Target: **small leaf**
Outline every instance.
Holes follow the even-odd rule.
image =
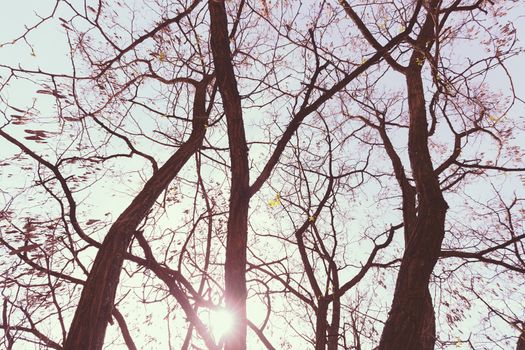
[[[39,89],[41,90],[37,90],[36,93],[40,94],[44,94],[53,95],[53,92],[49,90],[45,90]]]
[[[16,125],[22,125],[28,122],[29,122],[29,118],[26,117],[21,115],[11,115],[11,116],[13,119],[13,124]]]
[[[65,96],[61,94],[56,90],[47,90],[39,89],[41,90],[37,90],[36,93],[41,94],[51,95],[57,98],[66,98]]]
[[[37,244],[30,244],[17,249],[10,252],[9,255],[13,255],[21,253],[30,251],[35,249],[39,247],[41,245]]]
[[[42,141],[49,137],[49,136],[46,131],[42,130],[31,130],[27,129],[23,131],[25,131],[27,133],[31,135],[24,138],[28,140],[38,141]]]
[[[271,207],[274,207],[280,205],[281,203],[281,197],[279,193],[278,192],[274,198],[275,199],[271,199],[268,201],[268,205]]]
[[[496,124],[498,122],[505,117],[504,115],[499,117],[494,116],[489,114],[488,116],[491,121]]]

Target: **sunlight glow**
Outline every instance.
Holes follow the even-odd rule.
[[[234,324],[235,320],[233,313],[225,309],[221,308],[214,310],[210,311],[210,327],[214,337],[218,340],[229,334],[233,329]]]

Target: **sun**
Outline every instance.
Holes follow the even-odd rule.
[[[210,310],[209,317],[210,327],[213,335],[216,340],[219,340],[230,333],[233,329],[235,323],[235,319],[233,313],[223,308],[219,308],[214,310]]]

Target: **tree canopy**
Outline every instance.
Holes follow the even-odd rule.
[[[330,350],[525,349],[525,242],[524,83],[519,77],[524,52],[519,40],[524,38],[523,4],[518,1],[487,0],[333,1],[161,0],[130,2],[115,0],[45,0],[24,8],[17,4],[5,5],[0,62],[0,279],[2,306],[0,347],[8,349],[303,349]]]

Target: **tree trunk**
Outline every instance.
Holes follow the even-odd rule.
[[[328,302],[324,298],[320,298],[318,303],[318,307],[316,313],[316,323],[315,346],[315,350],[326,350],[327,338],[327,332],[328,326],[327,322]]]
[[[379,346],[379,350],[433,350],[435,342],[435,319],[431,297],[428,287],[430,276],[438,259],[444,234],[445,217],[448,206],[442,195],[438,179],[434,171],[428,145],[428,128],[421,69],[426,58],[424,54],[427,48],[428,42],[432,40],[437,19],[437,7],[440,0],[431,0],[427,5],[427,16],[415,42],[409,65],[405,72],[408,95],[409,115],[409,129],[408,150],[418,201],[417,217],[414,222],[412,215],[406,215],[414,208],[405,206],[414,198],[404,198],[412,192],[407,190],[407,182],[397,176],[402,188],[404,196],[403,210],[405,225],[405,250],[398,276],[390,313],[384,328]]]
[[[442,195],[437,177],[434,172],[428,146],[428,136],[424,94],[419,62],[422,58],[418,52],[411,58],[411,63],[406,76],[410,119],[409,132],[409,156],[419,202],[418,215],[412,232],[407,235],[409,239],[407,243],[397,280],[391,311],[384,328],[379,349],[384,350],[410,350],[433,349],[435,340],[435,329],[431,298],[428,288],[429,278],[438,259],[444,234],[444,227],[447,205]]]
[[[336,297],[332,304],[332,317],[331,324],[328,330],[328,345],[327,350],[338,350],[339,332],[340,321],[341,309],[341,305],[340,298]]]
[[[523,324],[522,322],[522,327],[524,327],[521,331],[520,336],[518,340],[518,341],[517,345],[516,350],[525,350],[525,321]]]
[[[225,265],[225,295],[226,307],[234,315],[236,324],[233,332],[225,337],[225,350],[246,350],[246,299],[247,295],[246,286],[246,261],[249,195],[249,182],[248,149],[245,135],[240,97],[231,59],[232,55],[229,46],[230,41],[228,36],[227,19],[224,1],[211,0],[208,2],[211,19],[211,45],[217,81],[226,117],[231,163],[231,182]]]
[[[150,179],[141,191],[119,217],[109,230],[97,254],[92,268],[86,281],[64,346],[64,350],[97,350],[102,349],[106,328],[112,314],[115,295],[125,254],[135,231],[160,194],[164,191],[180,170],[201,145],[204,138],[207,121],[205,106],[206,88],[208,82],[206,78],[204,82],[196,83],[196,90],[193,109],[193,128],[190,137],[176,152]]]
[[[417,204],[416,197],[417,193],[415,188],[411,185],[407,177],[401,160],[390,140],[386,132],[385,124],[381,121],[379,128],[380,135],[382,139],[388,155],[391,160],[395,175],[401,190],[402,196],[402,206],[404,230],[405,251],[415,231],[417,219]],[[435,317],[431,294],[427,289],[425,296],[423,313],[422,336],[421,350],[430,350],[434,348],[435,338]]]

